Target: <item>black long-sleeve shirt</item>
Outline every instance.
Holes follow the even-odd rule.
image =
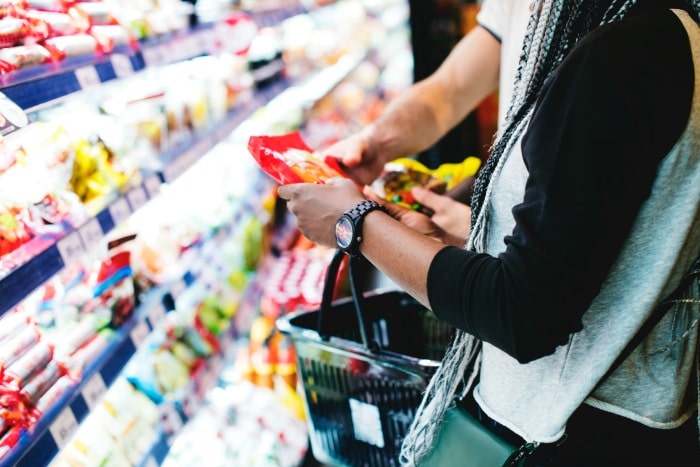
[[[694,70],[687,34],[676,16],[656,2],[641,2],[634,14],[619,22],[599,28],[580,41],[543,88],[522,143],[522,155],[529,174],[523,202],[512,209],[516,224],[512,234],[504,238],[506,250],[496,257],[447,246],[432,261],[428,276],[428,294],[431,307],[438,317],[485,340],[523,362],[547,355],[581,328],[581,318],[599,290],[629,231],[640,207],[650,192],[659,162],[667,154],[687,126],[694,86]]]

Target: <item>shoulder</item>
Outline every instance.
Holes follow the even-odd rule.
[[[684,27],[676,15],[667,8],[650,8],[638,12],[626,19],[597,28],[579,41],[543,88],[539,103],[555,109],[565,103],[587,117],[589,129],[597,134],[608,134],[606,128],[638,135],[650,131],[646,136],[656,159],[663,156],[675,142],[687,124],[694,90],[695,74],[689,39]]]
[[[527,20],[530,14],[530,6],[531,0],[484,0],[477,16],[477,21],[479,25],[491,33],[497,40],[501,41],[506,36],[510,34],[513,27],[522,24],[527,24]]]
[[[609,70],[618,72],[665,71],[668,75],[669,71],[661,68],[667,66],[680,71],[691,66],[692,62],[689,40],[681,22],[669,8],[646,8],[622,20],[599,27],[580,40],[564,61],[563,67],[572,62],[583,61],[603,71]]]

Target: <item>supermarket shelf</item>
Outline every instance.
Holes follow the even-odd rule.
[[[151,291],[130,320],[120,327],[111,343],[84,369],[81,381],[60,397],[50,411],[43,414],[35,426],[23,435],[19,442],[5,458],[0,461],[0,466],[27,466],[47,465],[67,442],[90,412],[91,408],[101,400],[107,389],[115,380],[129,361],[143,345],[152,331],[161,325],[167,314],[167,303],[179,297],[198,280],[198,275],[192,267],[180,279]],[[184,391],[181,399],[161,404],[160,411],[174,429],[173,434],[177,432],[196,411],[205,393],[213,386],[220,371],[224,356],[235,339],[236,329],[231,329],[220,336],[221,354],[209,358],[206,364],[193,379],[191,385]],[[198,248],[203,249],[220,239],[233,235],[242,219],[260,209],[258,200],[269,184],[258,183],[252,193],[250,199],[237,210],[229,224],[199,244]],[[142,465],[158,465],[168,453],[168,435],[161,433]]]
[[[147,178],[143,184],[133,187],[125,194],[120,196],[95,216],[77,228],[68,232],[58,240],[46,239],[38,240],[48,245],[41,244],[41,251],[31,256],[21,248],[3,258],[0,276],[0,315],[10,310],[34,290],[61,270],[66,265],[76,260],[100,242],[106,234],[147,202],[149,198],[157,194],[161,181],[161,175],[155,174]],[[32,252],[36,250],[32,245]]]
[[[292,85],[288,80],[280,79],[257,91],[250,100],[234,110],[221,122],[211,127],[202,134],[187,141],[173,151],[163,155],[165,164],[161,172],[148,176],[141,185],[133,188],[126,194],[119,197],[94,217],[78,228],[69,232],[58,240],[42,239],[43,246],[32,251],[42,250],[28,258],[21,249],[3,259],[0,275],[0,315],[10,310],[34,290],[100,242],[107,233],[124,221],[133,213],[158,194],[161,182],[172,182],[196,162],[219,142],[223,140],[256,110],[276,99],[288,99],[301,108],[308,108],[330,91],[362,61],[366,54],[358,53],[342,57],[334,67],[326,68],[298,84]]]
[[[36,425],[22,435],[19,441],[2,461],[0,465],[35,466],[48,464],[58,451],[70,438],[81,422],[102,398],[109,387],[152,329],[165,317],[166,310],[162,303],[163,292],[151,294],[149,299],[134,312],[134,316],[119,329],[110,344],[84,369],[82,379],[63,394],[52,408],[41,416]]]
[[[95,87],[112,80],[124,78],[150,67],[174,63],[198,56],[216,53],[225,50],[226,44],[236,39],[227,36],[231,29],[220,30],[215,23],[201,24],[186,32],[169,34],[164,36],[145,40],[133,46],[127,45],[118,46],[111,54],[92,54],[70,58],[58,62],[35,66],[0,76],[0,91],[25,111],[28,111],[78,92]],[[273,26],[288,18],[306,11],[302,6],[296,6],[249,14],[259,27]]]
[[[159,193],[161,183],[173,181],[215,145],[224,139],[257,109],[275,99],[291,99],[305,109],[331,90],[361,62],[365,55],[359,54],[340,59],[338,66],[325,69],[292,88],[286,80],[277,80],[258,90],[249,102],[234,111],[222,122],[179,148],[175,153],[164,155],[165,165],[161,171],[147,176],[142,183],[116,199],[94,217],[58,240],[49,240],[45,249],[3,276],[0,269],[0,315],[10,310],[30,293],[61,270],[64,266],[92,249],[103,240],[104,236]],[[30,432],[25,433],[17,444],[0,463],[0,466],[11,465],[30,466],[47,464],[67,441],[90,411],[151,332],[166,315],[163,298],[169,295],[176,298],[197,279],[196,271],[189,271],[177,282],[154,292],[153,298],[138,308],[133,318],[123,325],[112,342],[84,371],[84,378],[60,398],[52,409],[44,414]],[[222,359],[220,355],[213,358],[194,382],[182,401],[165,405],[162,409],[177,415],[180,424],[184,424],[208,387],[215,381]],[[231,234],[245,215],[260,210],[259,197],[270,188],[271,181],[265,178],[252,185],[252,192],[241,209],[234,214],[232,222],[224,228]],[[167,436],[162,435],[144,460],[144,466],[158,464],[166,457],[169,447]],[[250,318],[249,313],[242,313],[223,339],[222,356],[237,337],[239,331],[246,328],[245,321]],[[250,300],[260,283],[257,273],[249,285],[246,296]]]
[[[296,15],[308,12],[307,8],[301,5],[293,5],[286,7],[262,11],[248,11],[248,13],[259,27],[269,27],[274,26],[291,17]]]
[[[4,273],[0,269],[0,315],[10,310],[34,290],[55,275],[67,265],[81,257],[86,251],[90,251],[103,240],[104,236],[159,193],[161,182],[172,182],[217,144],[228,136],[235,128],[258,108],[266,104],[290,85],[285,80],[279,80],[255,94],[251,101],[234,110],[224,121],[212,127],[204,134],[194,138],[179,147],[177,151],[164,155],[166,162],[162,172],[148,175],[142,184],[131,189],[125,194],[120,196],[94,217],[59,239],[40,239],[40,248],[33,247],[32,251],[42,250],[30,257],[20,249],[2,260]]]

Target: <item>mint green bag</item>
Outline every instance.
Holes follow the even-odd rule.
[[[435,445],[421,462],[419,467],[479,467],[518,466],[536,447],[536,443],[528,443],[520,447],[510,444],[490,431],[463,408],[456,406],[446,412],[444,420],[436,439]]]

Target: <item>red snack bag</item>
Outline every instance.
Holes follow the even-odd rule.
[[[328,157],[323,160],[316,156],[313,151],[303,140],[298,131],[278,136],[251,136],[248,143],[248,149],[262,170],[270,176],[281,185],[304,182],[322,184],[334,177],[347,177],[334,158]]]

